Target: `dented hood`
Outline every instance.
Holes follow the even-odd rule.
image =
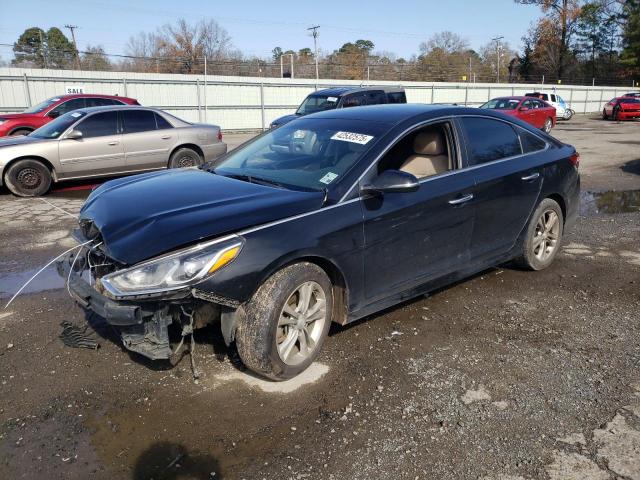
[[[98,231],[106,253],[111,258],[128,266],[169,251],[204,240],[320,208],[323,201],[323,193],[294,191],[256,184],[221,176],[200,169],[178,169],[133,176],[108,182],[97,189],[89,196],[80,213],[80,222],[86,232],[91,225],[93,231]]]

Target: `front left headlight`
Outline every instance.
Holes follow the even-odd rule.
[[[233,261],[239,254],[243,245],[242,237],[234,236],[228,240],[209,242],[148,261],[130,268],[118,271],[104,276],[101,281],[106,290],[114,297],[125,297],[151,294],[180,289],[197,283],[218,271]]]

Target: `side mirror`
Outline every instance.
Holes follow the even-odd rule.
[[[60,112],[59,111],[51,110],[47,115],[47,117],[54,119],[60,116]]]
[[[362,194],[369,194],[378,195],[386,193],[394,193],[413,192],[418,190],[419,186],[419,181],[415,176],[409,173],[396,170],[386,170],[376,178],[369,184],[363,185],[360,190]]]
[[[80,130],[72,129],[65,137],[65,139],[78,140],[82,139],[83,135],[81,131]]]

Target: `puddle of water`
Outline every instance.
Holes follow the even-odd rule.
[[[63,288],[65,284],[64,280],[58,274],[54,265],[51,265],[34,278],[22,291],[21,294],[38,293],[50,290]],[[41,267],[25,271],[5,274],[0,274],[0,299],[7,299],[12,297]]]
[[[627,191],[587,192],[581,192],[581,200],[580,211],[581,215],[590,215],[602,213],[610,214],[615,213],[623,213],[636,212],[640,211],[640,190],[631,190]]]

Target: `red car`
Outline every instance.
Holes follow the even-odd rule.
[[[606,120],[610,118],[614,120],[623,120],[636,118],[640,118],[640,97],[624,96],[615,98],[605,104],[602,113],[603,120]]]
[[[520,119],[548,133],[556,124],[556,109],[544,101],[536,98],[521,96],[512,96],[495,98],[483,104],[480,108],[498,110],[506,114]]]
[[[138,101],[131,98],[105,95],[81,94],[63,95],[50,98],[28,109],[21,113],[11,114],[0,114],[0,136],[17,135],[26,135],[57,117],[70,111],[87,107],[130,104],[131,105],[139,105]]]

